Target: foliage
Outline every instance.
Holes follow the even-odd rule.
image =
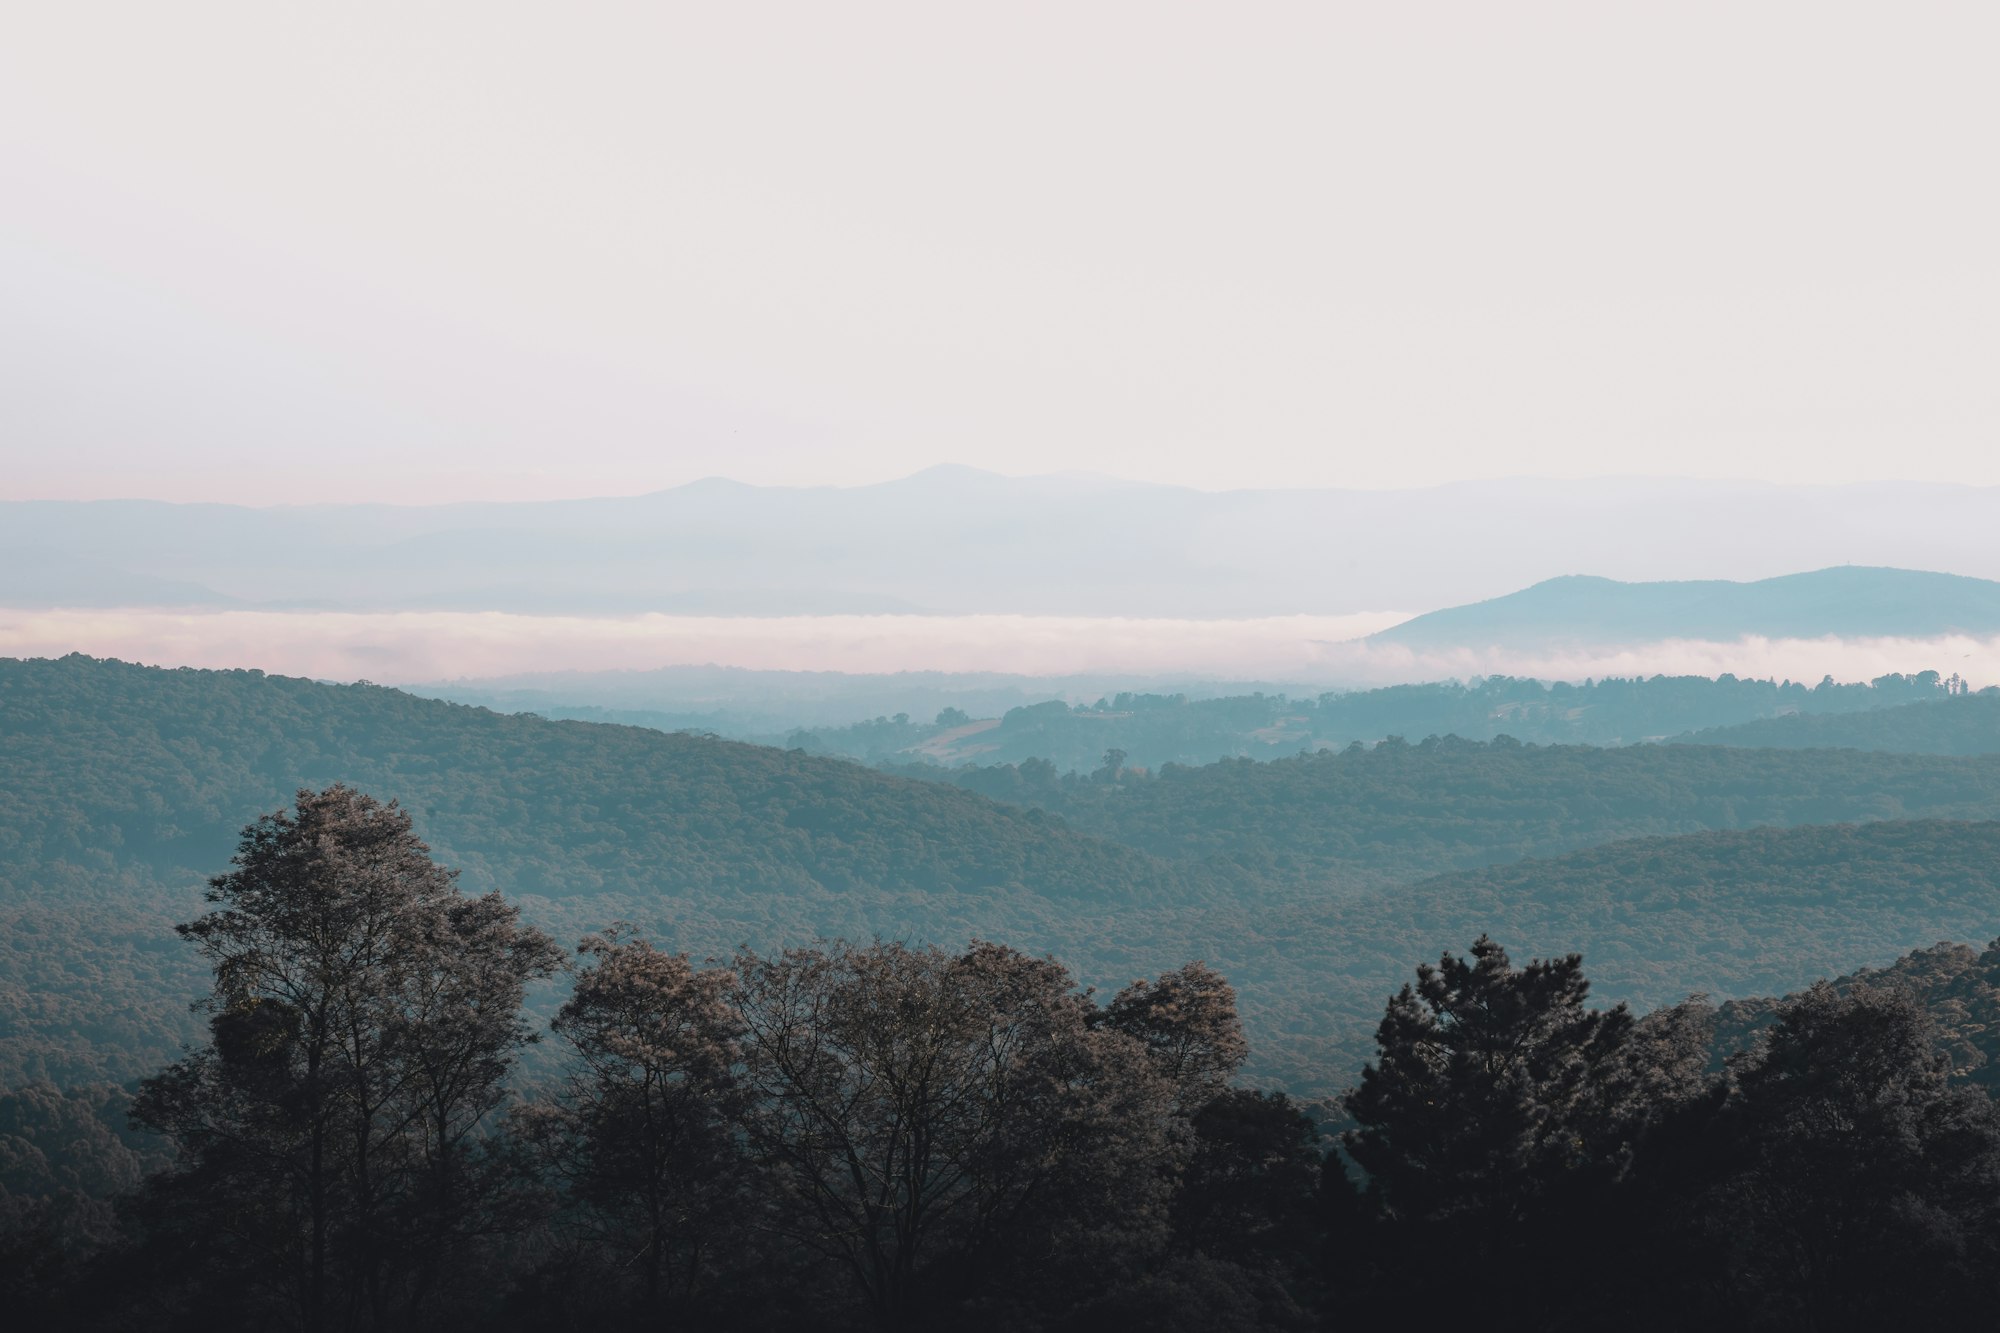
[[[180,1264],[196,1309],[220,1298],[308,1329],[402,1326],[448,1294],[438,1290],[481,1231],[494,1201],[478,1132],[500,1101],[517,1049],[534,1038],[518,1018],[526,983],[554,968],[553,946],[496,895],[466,897],[412,833],[407,813],[337,786],[298,794],[295,810],[272,813],[245,830],[232,871],[210,881],[210,912],[179,928],[213,967],[212,1043],[147,1081],[132,1111],[135,1122],[172,1137],[180,1149],[176,1168],[152,1181],[142,1207]]]
[[[1797,714],[1694,732],[1682,738],[1692,743],[1764,748],[1811,749],[1847,748],[1871,751],[1949,755],[1978,755],[2000,753],[2000,690],[1988,689],[1977,694],[1862,713],[1829,715]]]
[[[200,967],[163,927],[197,909],[206,869],[225,860],[245,819],[286,801],[296,789],[345,782],[398,801],[469,888],[505,893],[533,917],[574,937],[625,916],[702,951],[886,930],[953,939],[989,930],[1057,942],[1069,914],[1196,897],[1182,875],[1137,853],[1065,830],[1055,821],[964,793],[780,751],[635,729],[504,716],[367,686],[333,686],[248,672],[163,671],[73,656],[59,661],[0,661],[0,1019],[0,1087],[126,1081],[202,1032],[179,1000],[201,983]]]
[[[1397,742],[1259,763],[1239,759],[1098,783],[1032,766],[956,770],[941,777],[991,797],[1059,814],[1070,826],[1169,860],[1207,865],[1211,873],[1254,877],[1278,887],[1333,880],[1360,888],[1563,852],[1622,839],[1712,830],[1909,818],[1990,819],[2000,815],[2000,756],[1950,757],[1685,746],[1606,748],[1522,745],[1505,738],[1487,743],[1433,738],[1415,746]]]
[[[1024,1275],[1060,1260],[1116,1222],[1115,1233],[1145,1232],[1167,1181],[1159,1166],[1172,1141],[1172,1090],[1134,1038],[1092,1022],[1091,1007],[1063,966],[986,943],[962,953],[879,944],[739,956],[737,1001],[745,1025],[746,1077],[755,1097],[746,1124],[782,1235],[844,1269],[884,1327],[908,1326],[915,1311],[953,1306],[981,1294],[1000,1272]]]
[[[563,706],[545,698],[528,705],[547,715],[652,726],[665,730],[689,728],[873,764],[1019,765],[1035,759],[1053,764],[1058,773],[1090,773],[1106,750],[1122,749],[1131,765],[1149,770],[1171,763],[1192,767],[1228,758],[1273,759],[1400,736],[1448,735],[1483,741],[1503,735],[1543,744],[1622,745],[1795,715],[1832,724],[1838,718],[1951,696],[1961,684],[1928,671],[1848,684],[1696,677],[1609,678],[1576,684],[1499,676],[1298,697],[1268,691],[1215,697],[1125,691],[1082,704],[1047,698],[978,718],[949,707],[927,722],[904,712],[832,726],[823,721],[788,729],[753,719]],[[1876,732],[1891,743],[1866,748],[1930,750],[1930,744],[1900,745],[1893,725]],[[503,696],[467,698],[503,707]],[[1985,753],[1985,749],[1947,749],[1945,753]]]
[[[401,802],[472,892],[504,891],[537,926],[572,940],[621,918],[694,957],[879,933],[914,940],[1006,939],[1025,950],[1060,950],[1085,980],[1113,989],[1201,956],[1236,984],[1258,1076],[1316,1096],[1338,1091],[1365,1057],[1368,1026],[1407,962],[1488,928],[1535,950],[1587,949],[1605,995],[1654,1006],[1695,988],[1723,997],[1776,993],[1946,937],[1990,939],[2000,904],[2000,846],[1989,823],[1900,822],[1913,810],[1991,816],[1997,760],[1661,747],[1620,751],[1447,742],[1360,752],[1067,782],[1048,764],[966,771],[963,778],[1015,782],[1062,818],[809,757],[642,730],[507,717],[384,691],[237,673],[161,671],[73,658],[0,664],[0,1088],[123,1082],[206,1035],[181,1000],[202,983],[200,964],[164,928],[198,908],[202,869],[227,855],[230,830],[303,784],[348,779]],[[1064,826],[1087,823],[1182,859],[1176,865]],[[1850,827],[1701,829],[1822,819],[1893,820]],[[561,998],[538,990],[530,1001],[545,1019]]]
[[[623,931],[586,938],[578,951],[592,961],[553,1020],[553,1030],[573,1054],[572,1069],[559,1094],[524,1107],[514,1126],[569,1198],[568,1230],[558,1250],[565,1265],[589,1271],[600,1302],[635,1306],[653,1321],[695,1308],[707,1297],[730,1241],[740,1239],[746,1164],[734,1134],[745,1100],[737,1068],[743,1025],[727,997],[736,980],[728,971],[696,969],[685,955],[663,952]]]

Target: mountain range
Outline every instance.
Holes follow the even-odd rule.
[[[270,508],[135,501],[0,503],[0,606],[134,606],[742,615],[981,613],[1208,618],[1428,610],[1502,595],[1577,571],[1575,552],[1593,551],[1591,574],[1624,581],[1759,579],[1836,564],[1940,569],[2000,579],[2000,489],[1919,484],[1823,485],[1641,479],[1477,481],[1416,490],[1197,490],[1081,476],[1008,477],[949,466],[880,485],[764,488],[715,478],[640,497],[433,506],[335,505]]]

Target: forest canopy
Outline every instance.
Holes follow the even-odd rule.
[[[468,894],[415,835],[407,811],[336,784],[256,820],[179,934],[208,964],[207,1038],[143,1081],[128,1109],[41,1090],[0,1096],[0,1291],[17,1317],[75,1328],[376,1330],[606,1327],[1052,1330],[1121,1327],[1251,1330],[1383,1322],[1437,1286],[1440,1255],[1475,1290],[1512,1289],[1495,1326],[1870,1328],[1898,1318],[1967,1321],[2000,1294],[2000,1120],[1980,1032],[2000,982],[2000,951],[1934,950],[1883,972],[1720,1013],[1698,997],[1644,1014],[1596,1001],[1577,953],[1517,963],[1488,935],[1426,963],[1386,1002],[1360,1079],[1321,1114],[1240,1080],[1247,1048],[1228,978],[1198,961],[1130,984],[1102,1003],[1059,961],[977,939],[957,948],[835,941],[698,962],[621,926],[580,941],[567,999],[546,1026],[523,1012],[527,985],[563,965],[558,949],[498,894]],[[96,1125],[120,1109],[150,1140],[138,1155]],[[519,1078],[521,1054],[546,1036],[557,1049],[542,1077]],[[60,1143],[70,1171],[36,1176],[28,1164]]]
[[[1611,995],[1656,1005],[1696,987],[1723,997],[1779,992],[1946,938],[1988,939],[1997,918],[1991,824],[1998,760],[1662,747],[1622,750],[1438,742],[1284,760],[1063,780],[1050,766],[970,770],[964,776],[1047,811],[799,754],[637,729],[504,716],[367,686],[333,686],[243,672],[167,671],[75,658],[0,664],[0,1083],[117,1084],[144,1072],[201,1030],[184,1006],[200,967],[171,937],[244,819],[306,787],[346,781],[405,806],[418,831],[473,891],[503,891],[533,925],[569,940],[623,919],[698,957],[834,937],[955,941],[978,937],[1061,953],[1084,981],[1108,990],[1204,956],[1237,984],[1259,1076],[1317,1094],[1341,1087],[1360,1063],[1369,1013],[1411,958],[1490,929],[1533,949],[1586,948]],[[1744,825],[1901,818],[1943,812],[1955,820],[1769,830]]]

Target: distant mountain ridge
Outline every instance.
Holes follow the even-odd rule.
[[[1401,491],[1253,490],[1211,492],[1085,476],[1008,477],[948,466],[877,486],[761,487],[714,478],[636,498],[425,506],[337,505],[268,508],[141,501],[0,501],[0,543],[20,554],[0,580],[0,604],[16,607],[159,606],[601,614],[653,611],[709,615],[980,613],[1213,618],[1416,610],[1493,597],[1575,570],[1577,551],[1599,552],[1592,573],[1614,580],[1759,578],[1842,563],[2000,575],[2000,489],[1910,484],[1826,486],[1659,479],[1497,480]]]
[[[1631,583],[1595,576],[1562,576],[1498,598],[1425,614],[1369,637],[1370,641],[1426,649],[1453,647],[1540,649],[1685,640],[1730,641],[1753,635],[1770,638],[1983,636],[2000,633],[2000,582],[1952,574],[1879,567],[1842,566],[1748,582],[1713,580]]]

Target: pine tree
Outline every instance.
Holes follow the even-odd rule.
[[[1474,1213],[1486,1227],[1518,1223],[1535,1193],[1555,1174],[1583,1163],[1605,1147],[1586,1133],[1601,1075],[1610,1069],[1635,1028],[1625,1007],[1591,1010],[1579,954],[1514,968],[1503,948],[1483,935],[1472,945],[1470,962],[1446,953],[1437,966],[1420,965],[1416,986],[1405,985],[1391,1001],[1377,1034],[1379,1053],[1345,1103],[1361,1128],[1345,1135],[1345,1145],[1392,1216],[1410,1222]]]

